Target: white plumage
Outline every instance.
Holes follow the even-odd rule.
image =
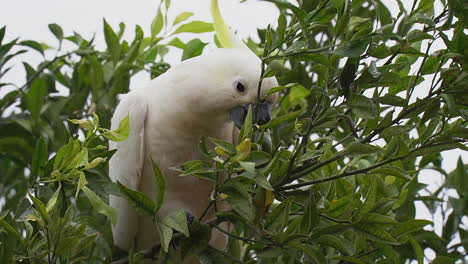
[[[213,137],[232,142],[234,125],[230,117],[231,110],[242,105],[255,103],[257,98],[257,88],[261,72],[261,60],[244,46],[227,49],[218,49],[213,52],[183,62],[152,81],[147,87],[134,90],[123,96],[112,118],[112,129],[116,128],[122,118],[129,114],[130,118],[130,136],[123,142],[111,142],[110,147],[118,150],[110,161],[110,176],[113,181],[118,181],[132,189],[140,191],[151,197],[156,197],[150,156],[158,164],[165,178],[166,184],[164,202],[158,214],[162,218],[183,209],[189,212],[195,217],[199,217],[208,204],[214,183],[189,176],[178,178],[178,172],[168,169],[188,161],[205,159],[198,149],[199,140],[202,136]],[[110,195],[110,205],[118,210],[117,223],[113,227],[114,244],[124,250],[134,249],[139,250],[150,247],[159,242],[156,226],[150,217],[139,216],[124,198]],[[270,88],[277,86],[276,78],[268,78],[262,81],[262,98]],[[224,237],[214,233],[210,244],[220,247],[224,246]],[[240,82],[247,89],[242,93],[236,88]],[[271,96],[266,101],[275,99]]]

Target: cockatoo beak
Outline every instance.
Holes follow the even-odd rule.
[[[249,106],[253,107],[252,108],[252,112],[254,116],[255,123],[259,125],[263,125],[267,123],[271,120],[271,111],[272,107],[270,102],[259,102],[258,107],[256,110],[257,104],[243,104],[236,107],[230,110],[230,115],[231,119],[240,130],[244,122],[248,112]]]

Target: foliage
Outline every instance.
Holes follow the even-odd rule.
[[[464,32],[468,19],[465,6],[461,0],[440,1],[444,8],[436,15],[433,1],[415,1],[408,11],[399,0],[400,13],[394,18],[382,1],[315,0],[299,1],[299,6],[280,0],[269,0],[281,10],[276,28],[258,29],[260,43],[248,39],[247,45],[263,59],[262,77],[276,76],[281,86],[273,89],[280,94],[272,121],[260,127],[251,123],[256,110],[251,110],[241,131],[237,145],[211,138],[201,138],[200,148],[207,160],[187,162],[175,168],[184,174],[217,182],[212,204],[221,200],[228,201],[233,211],[219,212],[217,220],[188,223],[183,211],[165,219],[155,217],[162,239],[160,248],[130,254],[130,258],[122,262],[140,263],[143,256],[162,255],[171,250],[170,241],[178,240],[184,255],[196,254],[205,263],[402,263],[411,259],[424,264],[426,248],[435,251],[434,263],[453,263],[462,261],[468,247],[466,227],[460,222],[467,213],[466,166],[460,157],[456,170],[449,172],[442,168],[442,151],[453,149],[467,150],[467,40]],[[111,222],[115,220],[115,212],[106,202],[109,193],[127,197],[141,213],[155,216],[162,202],[164,179],[154,163],[155,183],[160,190],[158,197],[147,197],[120,184],[111,183],[107,175],[107,162],[114,152],[106,150],[107,140],[124,140],[128,134],[128,119],[115,131],[107,130],[119,94],[128,92],[129,82],[136,73],[146,71],[154,78],[168,69],[163,56],[173,47],[183,50],[182,60],[201,54],[206,44],[197,38],[184,44],[176,35],[183,32],[202,33],[214,30],[211,24],[199,21],[185,22],[192,14],[184,11],[170,24],[166,16],[170,3],[166,0],[158,9],[147,36],[138,25],[132,42],[121,39],[126,25],[121,23],[117,32],[104,20],[105,51],[96,50],[92,40],[86,40],[78,34],[66,37],[58,24],[48,25],[58,42],[57,56],[34,67],[25,62],[26,82],[21,86],[0,82],[0,89],[16,87],[0,99],[0,154],[1,170],[0,195],[4,200],[0,222],[0,263],[98,263],[109,262],[112,256]],[[6,30],[4,26],[0,31],[0,80],[10,68],[3,69],[10,59],[32,49],[44,54],[47,46],[31,40],[3,42]],[[415,204],[419,200],[434,214],[440,209],[443,220],[442,235],[435,234],[432,221],[415,219]],[[434,191],[427,190],[418,178],[423,170],[435,170],[444,177],[444,184]],[[225,252],[207,246],[210,227],[229,234],[230,242]],[[74,51],[64,53],[60,49],[64,40],[76,44]],[[221,229],[218,225],[222,220],[234,223],[232,232]],[[431,46],[442,39],[447,49],[432,51]],[[217,181],[222,174],[229,176],[223,183]],[[58,87],[65,89],[69,96],[57,92]],[[457,236],[460,242],[452,243]]]

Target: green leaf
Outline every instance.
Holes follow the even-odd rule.
[[[157,14],[151,23],[151,37],[154,38],[155,38],[162,29],[164,26],[164,20],[161,9],[159,6]]]
[[[65,171],[70,170],[84,166],[87,166],[88,164],[88,149],[86,148],[82,148],[73,158],[69,163],[65,165]]]
[[[148,216],[154,216],[156,212],[156,206],[154,202],[142,192],[136,191],[128,188],[119,182],[117,182],[117,184],[122,194],[124,194],[127,199],[130,203],[136,210],[136,211]]]
[[[81,172],[78,182],[76,191],[75,196],[75,198],[76,200],[80,191],[88,182],[87,182],[85,174]]]
[[[49,29],[60,42],[63,40],[64,36],[64,34],[62,28],[57,24],[53,23],[48,25]]]
[[[110,26],[105,19],[103,19],[104,29],[104,35],[106,44],[109,51],[114,62],[115,64],[120,58],[121,48],[118,37]]]
[[[37,51],[43,55],[44,55],[44,50],[43,46],[39,43],[35,41],[31,40],[26,40],[21,42],[20,41],[19,45],[26,46],[31,48]]]
[[[53,211],[52,210],[56,207],[58,201],[58,198],[60,194],[61,188],[60,184],[59,186],[52,196],[49,200],[46,207],[46,213],[49,214]]]
[[[183,12],[176,16],[176,18],[174,20],[173,25],[175,25],[186,20],[195,14],[191,12]]]
[[[157,228],[162,246],[165,252],[167,253],[169,249],[170,242],[172,238],[173,233],[173,229],[170,227],[162,223],[158,222],[157,223]]]
[[[425,226],[432,223],[431,221],[425,220],[415,219],[411,219],[399,224],[391,233],[394,236],[398,238],[404,235],[420,230]]]
[[[388,105],[404,107],[408,105],[407,104],[406,100],[398,96],[390,94],[386,94],[385,96],[381,97],[380,96],[377,100],[379,103]]]
[[[407,38],[408,42],[411,43],[427,39],[431,39],[433,38],[431,35],[421,31],[422,30],[416,29],[414,29],[408,33]]]
[[[348,145],[345,149],[346,153],[347,153],[350,155],[361,155],[370,154],[381,151],[382,150],[378,147],[371,145],[367,144],[363,144],[358,141],[354,141]]]
[[[1,45],[4,38],[6,29],[6,26],[2,26],[4,27],[0,28],[0,43]]]
[[[97,212],[106,216],[110,221],[113,225],[115,225],[117,218],[117,214],[116,209],[113,208],[107,204],[103,202],[101,198],[94,192],[92,190],[85,186],[84,185],[82,189],[85,194],[89,200],[92,206]]]
[[[404,170],[398,167],[392,166],[384,166],[386,167],[382,167],[371,170],[369,173],[374,174],[390,175],[393,176],[400,178],[406,181],[410,181],[412,179],[411,178],[407,171]]]
[[[277,232],[282,232],[287,225],[288,225],[289,219],[289,214],[291,206],[293,199],[292,197],[288,197],[287,199],[283,201],[275,207],[274,208],[267,216],[265,222],[265,228]]]
[[[47,213],[45,205],[43,204],[41,200],[37,198],[30,193],[28,193],[30,198],[33,202],[34,205],[39,212],[39,213],[44,221],[49,221],[50,219],[49,215]]]
[[[220,193],[227,195],[226,199],[229,204],[239,215],[248,220],[251,221],[254,219],[254,208],[251,195],[249,194],[244,186],[238,182],[230,181],[220,187]]]
[[[381,137],[387,138],[385,137],[401,136],[406,135],[410,130],[414,128],[413,126],[405,125],[400,125],[396,126],[392,126],[386,129],[381,133]]]
[[[352,94],[347,100],[346,102],[348,106],[352,109],[355,114],[359,117],[367,119],[373,119],[377,117],[377,109],[375,105],[373,100],[365,96],[358,94]]]
[[[80,143],[77,139],[70,138],[68,144],[60,148],[55,156],[54,165],[53,169],[56,170],[60,170],[65,169],[80,151],[81,148]]]
[[[364,214],[368,213],[373,208],[377,201],[377,191],[376,180],[373,176],[373,178],[371,178],[371,183],[365,199],[361,207],[359,212],[361,215]]]
[[[193,21],[182,25],[176,29],[172,35],[173,35],[186,32],[197,33],[203,33],[215,31],[212,23],[209,23],[201,21]]]
[[[360,223],[380,224],[387,225],[395,225],[399,223],[393,219],[387,216],[374,213],[368,213],[364,215],[363,215],[360,221]]]
[[[251,153],[250,151],[246,159],[243,160],[243,161],[256,163],[255,164],[256,167],[259,166],[269,163],[272,157],[269,153],[261,151],[252,151]]]
[[[420,121],[420,124],[424,124],[427,121],[434,117],[439,113],[440,109],[440,103],[439,99],[432,99],[434,100],[429,100],[424,110],[424,113]]]
[[[193,39],[187,43],[182,55],[182,61],[201,55],[205,46],[208,44],[203,42],[199,39]]]
[[[411,236],[409,236],[409,241],[417,258],[418,264],[424,264],[424,254],[423,250],[417,241]]]
[[[300,84],[294,83],[290,83],[284,86],[278,86],[270,89],[265,96],[267,96],[276,92],[281,91],[287,89],[291,89],[295,87],[296,86],[301,86]]]
[[[253,172],[249,171],[246,171],[239,175],[240,177],[244,177],[250,179],[254,181],[259,185],[264,188],[264,189],[273,191],[273,188],[265,176],[262,174],[253,170]],[[247,167],[252,165],[244,165],[247,166]],[[248,169],[251,170],[251,168]],[[250,163],[252,162],[247,162]]]
[[[359,264],[367,264],[367,262],[365,262],[359,258],[347,256],[334,256],[333,259],[343,261],[350,263]]]
[[[224,152],[227,154],[231,155],[236,153],[237,152],[235,146],[232,144],[226,141],[214,138],[210,138],[208,139]]]
[[[38,122],[40,115],[44,102],[44,98],[47,94],[47,82],[45,78],[39,78],[32,82],[24,98],[27,107],[31,114],[31,118],[36,122]]]
[[[183,234],[187,237],[190,235],[188,226],[187,222],[187,218],[185,210],[180,210],[174,215],[169,216],[165,218],[162,220],[162,224],[166,225],[179,232]]]
[[[3,226],[7,231],[9,233],[12,235],[24,245],[25,245],[25,241],[24,241],[22,236],[20,235],[16,229],[15,229],[8,223],[2,218],[0,218],[0,226]]]
[[[180,49],[185,50],[187,46],[183,41],[178,38],[175,38],[171,40],[168,44],[168,45],[176,47]]]
[[[47,141],[42,137],[40,137],[37,142],[35,147],[32,161],[31,174],[34,178],[40,176],[40,173],[41,169],[45,164],[47,160],[48,156],[47,145]]]
[[[288,241],[287,245],[295,249],[296,249],[305,254],[310,261],[315,264],[320,264],[327,263],[326,257],[322,255],[319,251],[315,249],[310,245],[302,243],[298,241]]]
[[[323,235],[316,239],[316,240],[318,244],[323,246],[323,245],[332,247],[347,255],[352,255],[354,252],[354,248],[352,243],[345,239],[339,236],[333,235]]]
[[[251,139],[253,134],[252,119],[252,108],[250,105],[247,114],[245,118],[244,123],[240,131],[238,138],[238,142],[242,142],[246,139],[248,138]]]
[[[315,199],[314,192],[311,188],[309,194],[309,196],[305,204],[304,210],[304,214],[300,225],[301,233],[310,234],[310,233],[319,223],[320,219],[318,214],[318,210]]]
[[[250,173],[255,173],[255,163],[253,162],[247,162],[239,161],[240,166],[245,170]]]
[[[125,140],[128,136],[130,131],[130,118],[128,114],[127,116],[120,121],[119,126],[116,130],[111,131],[107,129],[101,129],[105,132],[101,134],[101,135],[108,139],[113,141],[118,142]]]
[[[212,167],[212,164],[206,161],[197,160],[193,160],[185,163],[177,167],[171,168],[171,169],[182,172],[183,173],[178,176],[184,176],[191,175],[200,178],[209,180],[216,181],[216,172],[220,171],[224,171],[221,169],[217,169]]]
[[[368,45],[369,42],[365,40],[352,40],[354,41],[345,42],[337,48],[331,52],[333,54],[344,57],[357,57],[361,55],[366,49]]]
[[[158,212],[162,205],[164,199],[165,187],[165,180],[163,175],[161,171],[157,165],[151,157],[152,167],[155,183],[156,196],[155,199],[155,214]]]
[[[399,243],[396,239],[383,229],[377,225],[365,223],[366,224],[354,224],[354,229],[359,231],[368,236],[369,239],[374,240],[380,242],[396,245],[399,245]]]
[[[278,18],[278,25],[276,29],[277,34],[279,39],[278,38],[278,42],[282,43],[284,38],[284,36],[286,29],[287,25],[287,21],[286,16],[284,12],[281,12],[279,17]]]
[[[211,235],[211,226],[194,221],[190,227],[190,238],[183,238],[181,242],[181,248],[180,250],[182,258],[184,258],[187,256],[199,256],[205,248],[209,246],[208,243],[210,239]]]

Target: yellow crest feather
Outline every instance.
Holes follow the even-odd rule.
[[[233,46],[232,40],[230,36],[230,31],[228,27],[225,23],[222,17],[219,7],[218,0],[212,0],[211,5],[211,12],[213,17],[214,23],[213,23],[216,34],[221,44],[224,48],[232,48]]]

